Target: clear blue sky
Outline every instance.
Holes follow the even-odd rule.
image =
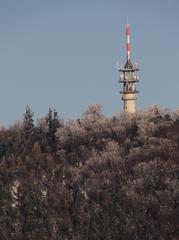
[[[0,0],[0,118],[0,122],[7,126],[21,118],[27,104],[30,105],[35,114],[35,120],[47,114],[49,107],[56,108],[61,118],[66,119],[73,117],[79,117],[87,108],[88,104],[97,103],[103,105],[103,111],[107,116],[122,110],[121,96],[116,94],[120,88],[118,81],[118,73],[116,69],[116,61],[125,62],[125,25],[127,17],[132,29],[131,38],[132,51],[131,56],[133,62],[137,61],[140,65],[140,74],[141,82],[137,85],[140,92],[137,103],[139,109],[145,109],[152,105],[157,104],[164,107],[175,109],[179,107],[179,8],[179,0],[136,0],[130,1],[114,0],[8,0]]]

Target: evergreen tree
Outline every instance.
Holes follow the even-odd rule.
[[[53,112],[51,108],[50,107],[48,114],[46,118],[47,126],[48,124],[48,129],[47,136],[48,142],[52,150],[55,151],[57,150],[57,139],[58,141],[56,134],[57,128],[61,127],[60,126],[60,122],[57,111],[54,108]]]
[[[26,109],[26,111],[24,115],[23,123],[23,127],[25,138],[27,138],[27,139],[31,136],[32,136],[34,128],[34,122],[33,118],[34,114],[29,106],[27,104]]]

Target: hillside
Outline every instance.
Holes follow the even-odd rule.
[[[0,227],[1,239],[6,240],[58,240],[131,240],[135,239],[142,240],[179,240],[179,114],[155,107],[143,112],[139,112],[131,116],[121,114],[108,118],[103,115],[99,105],[91,105],[80,119],[64,121],[60,119],[56,111],[50,110],[46,117],[34,124],[32,109],[27,107],[22,124],[15,124],[7,129],[0,129]]]

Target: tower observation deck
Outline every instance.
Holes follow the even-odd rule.
[[[136,82],[140,81],[139,80],[137,73],[139,70],[137,64],[132,64],[130,58],[130,49],[131,51],[130,44],[130,26],[128,23],[126,26],[126,44],[127,56],[127,60],[125,65],[123,68],[119,69],[120,74],[120,78],[119,82],[123,84],[123,88],[120,92],[121,95],[122,93],[122,99],[124,104],[123,107],[123,111],[127,113],[134,113],[136,110],[136,102],[138,90],[137,92],[136,87]]]

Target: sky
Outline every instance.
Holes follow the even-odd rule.
[[[33,109],[35,120],[47,115],[49,107],[56,109],[61,119],[79,118],[90,104],[102,104],[104,114],[110,116],[123,110],[123,105],[120,94],[119,73],[116,67],[116,62],[125,63],[126,59],[125,34],[125,25],[128,20],[131,26],[131,61],[139,63],[140,69],[139,73],[140,81],[137,85],[139,92],[137,103],[137,109],[147,109],[151,106],[156,105],[174,110],[179,108],[179,26],[179,0],[125,0],[15,0],[0,0],[0,123],[6,126],[12,125],[23,116],[27,104]]]

